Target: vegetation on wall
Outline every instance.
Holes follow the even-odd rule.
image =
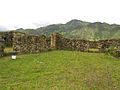
[[[116,57],[120,57],[120,48],[117,46],[113,44],[114,45],[111,45],[107,50],[106,48],[106,53]]]

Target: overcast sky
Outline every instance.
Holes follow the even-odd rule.
[[[4,26],[9,29],[22,28],[35,28],[46,25],[50,24],[61,23],[65,23],[71,20],[72,19],[77,19],[85,21],[94,22],[100,21],[101,22],[106,22],[111,24],[116,23],[116,24],[120,24],[120,0],[0,0],[0,26],[4,27]]]

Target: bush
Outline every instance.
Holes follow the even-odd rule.
[[[118,47],[119,46],[113,45],[110,46],[110,47],[106,49],[106,53],[116,57],[120,57],[120,51]]]

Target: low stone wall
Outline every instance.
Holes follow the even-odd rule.
[[[89,43],[90,42],[85,40],[81,40],[71,39],[65,38],[61,35],[57,33],[53,33],[51,37],[51,43],[52,41],[51,47],[54,48],[58,49],[62,50],[60,49],[65,50],[73,50],[84,51],[88,51]]]
[[[65,38],[61,35],[57,33],[53,33],[51,37],[51,47],[56,49],[65,50],[70,50],[85,51],[89,51],[90,48],[99,49],[101,53],[102,51],[103,53],[106,49],[107,48],[108,48],[112,45],[116,45],[116,47],[120,47],[120,39],[116,39],[106,40],[95,41],[91,41],[76,39],[71,39]]]
[[[84,51],[88,51],[89,47],[89,41],[84,40],[80,40],[72,39],[62,38],[61,40],[61,44],[60,42],[61,46],[60,45],[59,49],[70,50]]]
[[[48,51],[50,48],[50,38],[47,38],[47,37],[43,35],[44,36],[37,36],[27,35],[23,33],[14,33],[13,42],[13,50],[18,53],[35,53],[43,51]]]
[[[9,31],[11,32],[0,32],[0,34],[2,38],[3,40],[4,38],[4,43],[5,47],[12,47],[12,43],[13,35],[13,31]]]
[[[52,37],[47,37],[43,35],[41,36],[28,35],[24,33],[14,32],[9,32],[9,34],[10,35],[6,36],[8,33],[3,36],[5,36],[4,39],[7,44],[9,42],[10,45],[12,45],[14,51],[18,53],[35,53],[45,51],[56,49],[63,50],[68,50],[85,51],[89,51],[89,49],[93,48],[98,49],[101,51],[99,52],[104,52],[106,49],[107,48],[112,45],[116,45],[117,49],[118,47],[120,51],[120,39],[103,40],[97,41],[90,41],[77,39],[73,39],[63,38],[65,37],[60,34],[56,33],[54,33],[50,36]],[[2,53],[2,49],[4,51],[2,48],[1,51]]]
[[[116,47],[116,49],[120,50],[120,39],[112,39],[108,40],[101,40],[96,42],[100,48],[100,51],[104,52],[105,50],[112,46]]]
[[[4,47],[5,49],[4,44],[4,39],[2,39],[1,35],[0,37],[0,56],[3,56],[4,54]]]

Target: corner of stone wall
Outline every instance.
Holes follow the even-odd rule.
[[[59,49],[60,47],[62,36],[61,34],[57,33],[54,32],[51,36],[51,49]]]

